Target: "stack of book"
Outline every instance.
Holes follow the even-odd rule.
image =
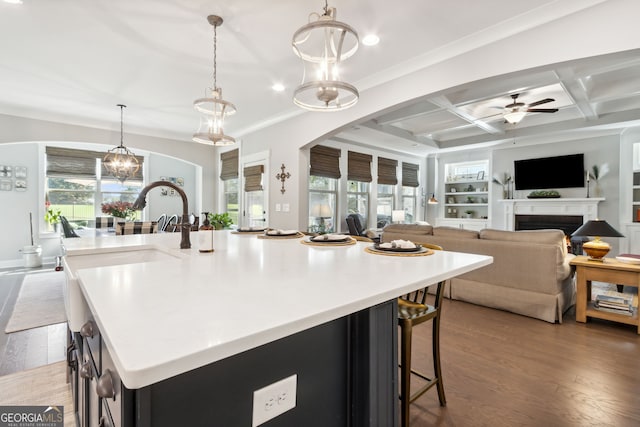
[[[633,297],[619,296],[597,295],[594,303],[594,307],[599,310],[604,311],[625,315],[631,316],[633,313]]]

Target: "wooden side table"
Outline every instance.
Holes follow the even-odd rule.
[[[640,324],[637,307],[631,316],[597,310],[591,301],[591,285],[592,281],[596,281],[633,286],[637,288],[640,296],[640,265],[631,264],[619,262],[613,258],[605,258],[603,262],[593,261],[589,261],[587,256],[578,256],[571,261],[571,265],[575,266],[577,277],[576,284],[577,288],[576,301],[576,321],[583,323],[587,321],[587,317],[598,318],[627,324],[636,325],[640,335]]]

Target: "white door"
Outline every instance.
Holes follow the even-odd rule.
[[[268,225],[267,216],[267,183],[265,178],[267,170],[266,164],[266,160],[257,160],[249,162],[243,162],[242,166],[243,184],[243,196],[242,225],[252,227],[265,227]]]

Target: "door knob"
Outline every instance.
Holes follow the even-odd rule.
[[[113,398],[115,401],[115,395],[116,393],[113,380],[113,375],[109,369],[105,369],[101,377],[97,380],[96,391],[99,396],[105,398]]]

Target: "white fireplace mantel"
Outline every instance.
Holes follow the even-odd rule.
[[[514,230],[515,224],[515,215],[581,215],[584,223],[589,220],[598,219],[598,203],[605,200],[605,198],[545,198],[543,199],[507,199],[499,200],[499,202],[504,204],[504,223],[507,230]]]

